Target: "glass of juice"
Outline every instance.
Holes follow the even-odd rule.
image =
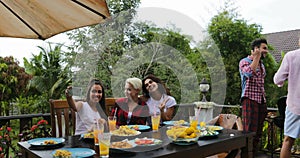
[[[104,158],[108,158],[109,156],[109,149],[110,145],[111,135],[110,133],[102,133],[98,135],[99,141],[99,147],[100,157]]]
[[[116,130],[116,116],[110,116],[108,117],[109,131],[113,131]]]
[[[158,131],[159,126],[161,117],[160,113],[155,114],[151,115],[152,129],[152,131],[156,132],[157,131]]]
[[[197,130],[198,121],[196,117],[197,116],[189,116],[190,126],[196,128]]]
[[[103,133],[104,128],[103,124],[97,123],[95,123],[94,126],[93,130],[94,140],[95,145],[98,145],[99,141],[98,143],[98,135],[101,133]]]

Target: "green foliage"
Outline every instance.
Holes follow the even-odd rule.
[[[42,50],[38,55],[34,55],[30,62],[24,57],[24,64],[26,71],[34,76],[29,84],[31,95],[41,96],[44,102],[40,102],[40,107],[45,107],[47,108],[41,111],[49,112],[49,105],[48,101],[51,97],[51,99],[59,99],[62,95],[70,80],[69,75],[70,68],[68,63],[64,62],[65,58],[64,54],[66,54],[62,50],[62,45],[56,45],[53,50],[49,43],[49,51],[41,47],[38,47]]]
[[[199,60],[199,63],[203,63],[195,73],[194,68],[198,66],[190,63],[193,62],[188,58],[195,59],[191,54],[197,54],[201,57],[201,51],[191,48],[190,43],[190,39],[176,31],[167,29],[162,29],[142,22],[132,23],[132,18],[135,14],[135,11],[131,10],[136,8],[139,1],[132,3],[132,6],[125,6],[123,2],[112,1],[108,1],[109,6],[112,10],[113,19],[109,20],[105,23],[86,28],[76,30],[69,34],[69,37],[74,43],[75,48],[79,50],[75,57],[71,57],[75,60],[73,65],[78,71],[73,71],[72,86],[81,86],[85,89],[87,81],[95,77],[100,78],[103,82],[106,88],[106,97],[120,97],[124,96],[123,92],[125,79],[129,77],[136,77],[143,78],[149,74],[153,74],[162,79],[178,102],[191,102],[199,100],[199,93],[198,86],[200,81],[197,80],[197,76],[201,78],[209,76],[204,62]],[[187,72],[186,66],[190,69]]]
[[[47,110],[49,106],[48,99],[45,93],[41,95],[33,95],[25,97],[22,96],[22,95],[15,99],[14,101],[14,105],[18,111],[17,110],[17,114],[25,114],[42,113],[50,112],[48,111]]]
[[[288,85],[288,81],[285,81],[284,85],[282,86],[284,87],[277,87],[275,84],[273,88],[272,86],[272,89],[266,89],[268,93],[269,92],[268,94],[274,94],[274,96],[273,96],[272,95],[268,97],[273,97],[276,96],[276,100],[274,100],[274,104],[270,104],[273,105],[275,105],[277,100],[278,99],[282,96],[286,96],[288,92],[287,91]],[[285,54],[283,51],[281,54],[281,60],[277,64],[276,61],[273,61],[274,56],[271,61],[276,63],[276,64],[274,65],[277,65],[272,68],[274,69],[273,74],[277,72],[275,72],[274,71],[277,71],[279,68],[282,62],[282,60]],[[273,78],[271,78],[272,80],[273,82]]]
[[[265,87],[267,103],[268,107],[277,107],[277,100],[282,96],[287,94],[286,87],[285,85],[285,88],[280,88],[276,85],[274,84],[273,79],[273,78],[279,67],[279,65],[276,61],[274,57],[272,55],[268,54],[266,58],[264,60],[264,64],[266,68],[267,74],[265,80]]]
[[[106,88],[106,96],[120,97],[124,96],[123,92],[125,79],[129,77],[136,77],[143,78],[148,74],[153,74],[162,79],[178,101],[182,100],[182,96],[189,96],[189,100],[186,99],[185,102],[189,102],[199,100],[198,82],[195,76],[191,81],[189,77],[196,72],[187,73],[190,71],[183,71],[185,65],[190,64],[186,56],[195,51],[190,46],[190,40],[186,37],[177,32],[172,30],[162,29],[143,23],[132,23],[132,18],[135,14],[135,10],[129,10],[138,7],[139,1],[132,1],[124,3],[121,1],[108,1],[109,7],[114,11],[111,11],[113,18],[105,23],[86,28],[76,30],[69,34],[69,38],[74,41],[74,45],[79,51],[73,59],[76,59],[73,66],[79,71],[73,71],[73,76],[72,85],[86,87],[86,83],[92,78],[96,77],[102,80]],[[176,53],[181,60],[173,61],[174,57]],[[178,74],[185,74],[184,77],[178,78]],[[196,86],[197,91],[192,91],[189,89],[195,89]],[[193,84],[184,83],[189,81]],[[194,67],[190,65],[192,71]],[[126,3],[132,6],[125,5]]]
[[[200,61],[196,64],[199,65],[199,69],[197,72],[199,71],[201,75],[198,79],[202,80],[202,78],[206,78],[211,87],[210,90],[211,90],[210,95],[208,93],[208,98],[211,97],[208,100],[212,101],[218,104],[224,104],[225,97],[226,91],[226,82],[227,84],[225,66],[223,62],[223,59],[216,44],[214,43],[210,37],[206,37],[206,38],[203,42],[199,44],[197,52],[202,52],[198,55],[201,55],[201,58],[197,59]],[[199,83],[201,82],[200,80]]]
[[[114,90],[113,94],[117,96],[122,96],[123,83],[125,79],[131,76],[142,78],[149,74],[153,74],[160,78],[164,81],[174,97],[176,98],[177,102],[191,102],[199,99],[198,84],[195,74],[193,66],[187,58],[186,56],[191,53],[194,53],[195,50],[191,49],[187,38],[177,32],[165,29],[161,29],[149,26],[140,23],[132,25],[140,27],[144,25],[147,29],[142,28],[140,34],[137,33],[135,37],[130,39],[139,39],[130,42],[132,47],[124,50],[122,56],[119,57],[117,63],[113,65],[112,88]],[[176,39],[177,44],[174,44],[174,39]],[[140,43],[134,43],[134,41],[138,41]],[[196,86],[197,91],[194,90]]]
[[[190,40],[185,36],[173,30],[154,28],[156,27],[150,27],[148,32],[143,33],[143,37],[146,39],[144,43],[151,43],[146,45],[141,46],[130,52],[136,52],[145,49],[144,52],[148,57],[143,59],[144,63],[144,68],[140,72],[144,78],[148,74],[153,74],[158,77],[164,81],[166,85],[170,90],[171,94],[175,97],[178,103],[182,102],[186,103],[189,102],[198,101],[199,99],[198,83],[197,79],[198,73],[202,73],[204,69],[197,69],[200,71],[195,71],[195,64],[193,64],[189,57],[195,54],[201,57],[201,53],[190,47]]]
[[[118,30],[118,26],[125,26],[131,21],[126,21],[123,16],[117,16],[114,21],[109,21],[104,24],[100,24],[93,27],[82,29],[77,30],[70,34],[69,33],[69,38],[74,41],[74,45],[79,51],[76,55],[74,63],[72,66],[76,67],[78,71],[74,71],[72,77],[74,86],[84,86],[81,88],[86,88],[86,85],[91,78],[100,78],[103,82],[105,87],[108,87],[106,91],[107,96],[111,96],[110,85],[110,77],[112,74],[111,69],[118,59],[122,54],[123,50],[128,46],[124,41],[123,29]],[[131,13],[122,13],[122,15],[131,17]]]
[[[262,37],[261,33],[262,27],[256,24],[249,24],[244,20],[239,18],[235,10],[231,10],[227,8],[222,10],[219,14],[213,17],[208,27],[208,31],[209,33],[220,50],[226,69],[227,87],[226,97],[225,104],[239,104],[240,94],[241,91],[239,70],[238,64],[241,59],[249,55],[251,50],[250,45],[253,40],[257,38]],[[267,76],[265,80],[265,87],[267,94],[267,102],[268,106],[274,106],[275,101],[279,97],[275,90],[275,86],[272,79],[276,69],[277,65],[274,59],[269,54],[264,61],[265,67],[266,65]]]
[[[241,116],[241,110],[239,105],[235,106],[237,107],[226,108],[222,108],[222,112],[220,113],[227,114],[234,114],[238,116]]]
[[[13,150],[15,153],[16,149],[16,145],[13,144],[12,141],[11,135],[14,135],[14,132],[11,127],[7,126],[8,125],[3,125],[2,127],[1,125],[0,132],[0,156],[1,158],[8,155],[9,153],[9,148]]]
[[[16,62],[12,56],[8,57],[0,57],[0,101],[0,115],[4,115],[2,110],[4,110],[6,115],[8,116],[9,115],[10,105],[13,99],[22,94],[26,94],[28,90],[26,86],[29,81],[32,77],[32,76],[26,73],[24,68],[19,66],[19,64],[17,60]]]
[[[225,104],[238,104],[240,96],[240,78],[238,68],[238,64],[241,59],[249,54],[250,50],[250,44],[253,39],[260,37],[260,33],[261,29],[260,26],[253,24],[249,25],[243,20],[237,18],[235,12],[231,12],[224,10],[212,18],[211,22],[208,28],[209,33],[218,47],[222,56],[225,65],[227,82],[227,88]]]
[[[140,2],[140,0],[109,0],[105,1],[107,2],[109,10],[111,14],[115,14],[119,13],[123,11],[125,11],[136,8],[139,6]]]

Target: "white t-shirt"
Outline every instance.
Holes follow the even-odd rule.
[[[83,105],[80,111],[76,112],[76,126],[75,135],[78,135],[86,133],[93,128],[93,126],[96,120],[100,119],[101,117],[98,111],[94,111],[89,105],[87,102],[83,102]]]
[[[148,102],[146,102],[149,108],[149,111],[150,115],[154,113],[154,111],[159,112],[160,112],[160,109],[158,107],[164,100],[169,98],[169,99],[166,103],[164,110],[164,112],[166,112],[168,108],[169,108],[177,104],[175,98],[171,96],[165,94],[159,99],[161,100],[156,100],[151,97],[146,101]]]

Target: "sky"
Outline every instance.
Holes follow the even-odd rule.
[[[198,31],[196,27],[200,26],[205,29],[211,17],[217,14],[217,10],[224,4],[224,0],[146,0],[141,0],[140,10],[141,14],[140,16],[145,18],[147,20],[152,20],[159,26],[167,26],[171,23],[181,28],[183,33],[190,34],[194,34]],[[286,1],[278,0],[232,0],[235,2],[234,6],[236,7],[240,17],[248,21],[248,24],[253,23],[260,24],[263,28],[263,33],[269,33],[292,30],[296,29],[300,29],[300,21],[297,17],[300,7],[300,0],[284,0]],[[23,65],[23,57],[30,59],[33,54],[38,54],[40,50],[37,46],[41,46],[47,49],[48,45],[46,42],[63,43],[68,43],[67,36],[62,33],[44,41],[42,40],[36,40],[0,37],[0,56],[4,57],[12,55]],[[182,21],[177,24],[176,20],[185,18],[191,21]],[[146,13],[147,16],[143,16],[142,13]],[[182,22],[186,25],[181,26]],[[192,33],[188,32],[192,30],[194,31]],[[148,16],[150,12],[151,16]]]

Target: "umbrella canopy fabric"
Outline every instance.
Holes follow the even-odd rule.
[[[18,38],[41,39],[46,39],[51,37],[57,34],[70,30],[103,22],[107,18],[110,16],[108,8],[105,0],[0,0],[0,37],[14,37]]]

